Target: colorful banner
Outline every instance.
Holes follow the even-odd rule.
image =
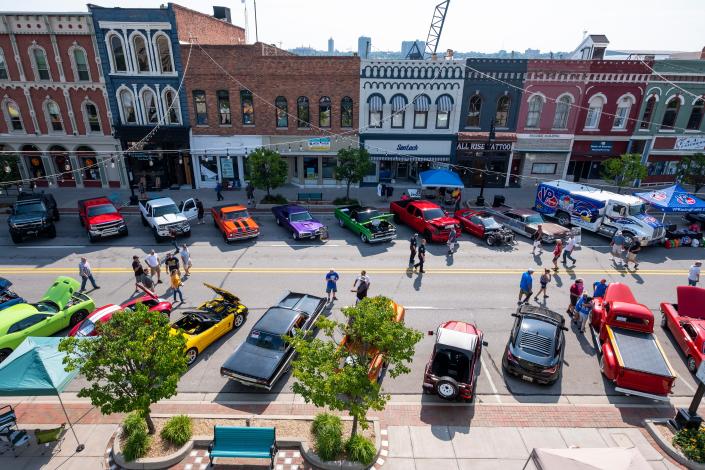
[[[307,144],[308,150],[317,151],[329,151],[331,147],[331,139],[328,137],[324,137],[320,138],[315,138],[309,139]]]

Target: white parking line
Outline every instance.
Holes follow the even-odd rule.
[[[85,245],[52,245],[46,246],[48,245],[41,245],[39,246],[18,246],[14,248],[19,249],[32,249],[30,250],[39,249],[56,249],[77,248],[84,248],[87,246]]]
[[[497,389],[491,377],[488,369],[484,361],[482,361],[482,368],[484,372],[487,377],[495,398],[497,401],[497,403],[502,403],[502,401]]]
[[[311,247],[318,246],[323,247],[327,246],[332,247],[339,247],[344,245],[324,243],[320,244],[312,244],[314,243],[308,244],[263,244],[257,243],[255,247],[299,247],[306,246]]]

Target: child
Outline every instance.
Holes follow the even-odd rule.
[[[180,288],[183,284],[180,277],[177,269],[172,269],[170,276],[171,286],[173,291],[174,303],[176,303],[177,293],[180,299],[180,303],[183,303],[183,296]]]
[[[563,250],[562,242],[559,238],[556,242],[553,252],[553,259],[552,259],[554,267],[554,271],[557,272],[559,268],[558,267],[558,260]]]
[[[550,269],[546,268],[540,278],[540,288],[533,300],[538,301],[539,294],[543,293],[543,300],[549,297],[546,292],[547,286],[551,279]]]

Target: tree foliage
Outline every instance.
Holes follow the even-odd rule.
[[[58,349],[68,353],[64,361],[67,370],[78,370],[90,384],[79,391],[78,396],[90,398],[92,404],[106,414],[137,411],[145,418],[151,435],[156,431],[150,415],[151,405],[176,394],[178,381],[187,369],[186,359],[184,354],[185,342],[183,335],[173,334],[167,317],[147,310],[144,305],[138,304],[135,311],[117,311],[108,322],[99,325],[99,336],[88,339],[73,337],[63,338]]]
[[[266,190],[268,196],[270,196],[270,190],[283,185],[286,181],[288,170],[288,166],[285,160],[281,157],[279,153],[270,149],[262,148],[258,148],[249,154],[247,161],[250,172],[250,179],[255,187],[261,189]]]
[[[679,161],[676,172],[678,179],[683,182],[694,186],[694,192],[699,192],[705,185],[705,153],[696,153],[689,156],[685,156]]]
[[[624,154],[619,157],[611,158],[602,163],[602,176],[605,181],[618,187],[618,193],[623,188],[632,184],[634,180],[641,179],[647,176],[647,168],[641,161],[642,156],[639,154]]]
[[[348,149],[340,149],[337,154],[338,158],[338,165],[336,166],[334,176],[337,181],[346,181],[346,199],[349,199],[350,188],[351,184],[361,182],[365,175],[369,173],[374,168],[374,164],[371,162],[369,154],[365,148],[350,148]]]
[[[357,306],[343,308],[343,314],[349,319],[345,323],[322,318],[317,325],[321,330],[323,338],[309,338],[298,334],[285,339],[296,348],[298,358],[293,362],[294,392],[301,395],[307,403],[340,411],[347,411],[353,418],[352,436],[356,435],[358,422],[364,429],[367,425],[366,417],[369,410],[383,410],[390,397],[382,392],[380,384],[368,377],[370,365],[378,350],[384,352],[384,360],[388,365],[387,374],[392,377],[409,373],[415,347],[422,337],[422,333],[394,321],[395,313],[390,300],[381,296],[363,299]],[[349,347],[340,347],[334,338],[347,335]]]

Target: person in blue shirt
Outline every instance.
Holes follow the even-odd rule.
[[[575,309],[575,317],[573,321],[578,325],[581,333],[585,333],[585,326],[589,315],[592,309],[592,300],[587,293],[583,293],[582,295],[576,304]]]
[[[339,274],[332,269],[330,269],[325,278],[326,280],[326,291],[329,303],[337,299],[336,295],[337,291],[337,282],[339,279]]]
[[[527,303],[530,298],[532,294],[532,286],[533,282],[532,275],[534,270],[530,268],[525,272],[522,275],[520,283],[520,290],[517,304],[520,305],[523,303]],[[522,295],[524,296],[524,300],[522,300]]]
[[[601,279],[600,281],[596,281],[593,285],[593,298],[603,298],[605,294],[608,284],[606,279]]]

